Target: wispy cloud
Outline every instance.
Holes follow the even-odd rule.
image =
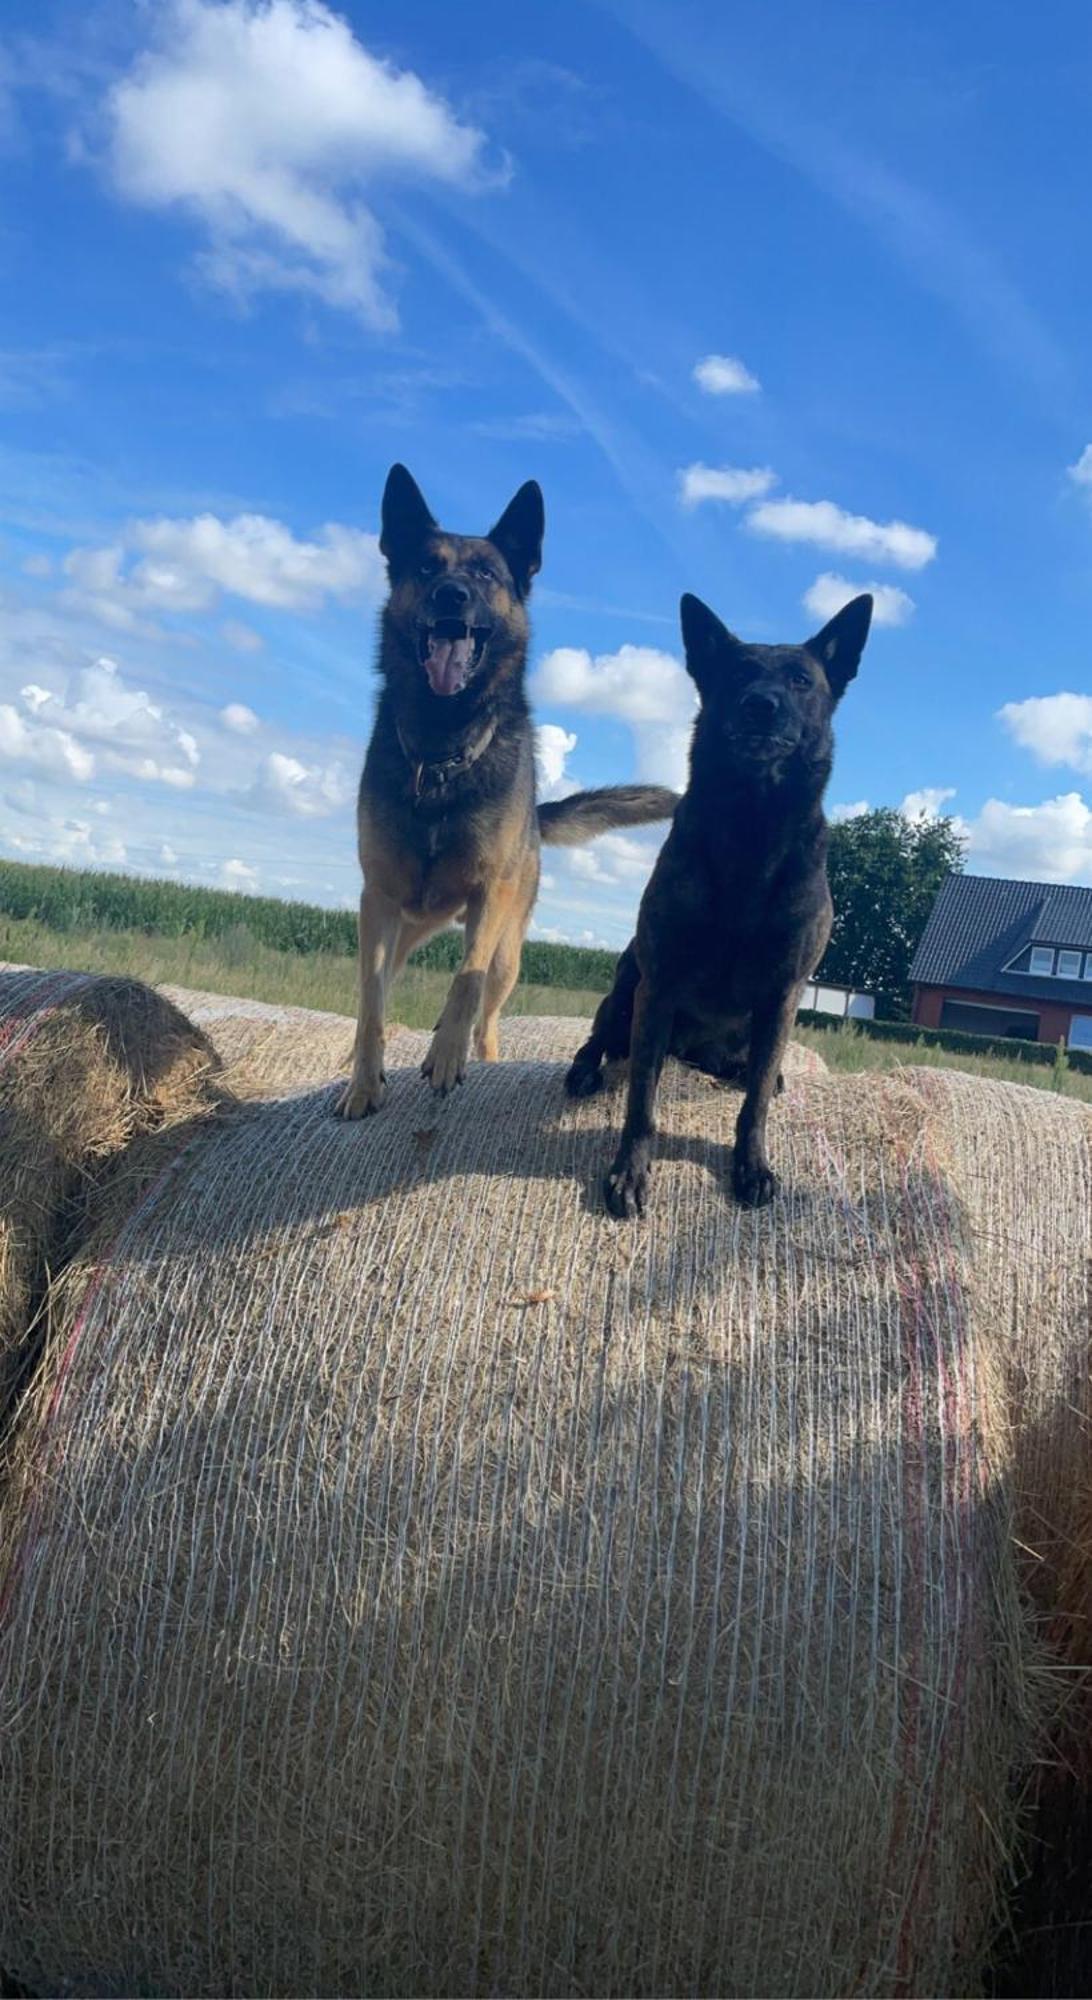
[[[706,394],[717,396],[728,395],[753,394],[760,392],[761,383],[738,357],[710,354],[699,360],[693,368],[693,379]]]
[[[865,559],[884,562],[909,570],[918,570],[933,560],[937,552],[937,538],[930,533],[897,520],[881,524],[865,516],[850,514],[831,501],[805,502],[787,498],[761,502],[745,518],[750,531],[785,542],[806,544]]]
[[[1088,444],[1084,448],[1076,462],[1067,469],[1069,478],[1076,484],[1082,487],[1092,487],[1092,444]]]
[[[815,115],[816,92],[809,101],[789,101],[772,95],[763,77],[741,59],[738,47],[717,46],[709,10],[662,4],[662,0],[600,0],[603,5],[679,79],[762,148],[789,165],[872,231],[883,255],[896,257],[920,288],[942,299],[967,325],[977,344],[1026,379],[1061,414],[1067,410],[1071,365],[1054,336],[991,251],[974,238],[954,212],[863,148],[852,144],[830,118],[826,123]]]
[[[749,468],[711,467],[697,461],[679,472],[679,498],[684,505],[693,506],[708,500],[723,501],[733,505],[740,505],[765,495],[777,484],[777,475],[768,467]]]

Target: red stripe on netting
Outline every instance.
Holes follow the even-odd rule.
[[[952,1354],[946,1353],[920,1266],[910,1266],[902,1292],[909,1307],[911,1337],[906,1355],[909,1374],[907,1409],[918,1458],[917,1507],[910,1511],[912,1551],[911,1574],[917,1586],[914,1670],[907,1726],[903,1736],[905,1782],[912,1785],[920,1732],[921,1684],[922,1543],[924,1526],[924,1500],[921,1481],[924,1472],[923,1356],[930,1348],[934,1355],[941,1421],[941,1483],[942,1525],[947,1495],[954,1495],[959,1549],[974,1548],[972,1454],[965,1448],[975,1433],[963,1314],[955,1314],[959,1334]],[[937,1760],[943,1760],[945,1738],[953,1726],[961,1727],[969,1661],[977,1628],[972,1592],[964,1588],[964,1565],[945,1563],[948,1627],[954,1634],[955,1666],[950,1689],[941,1691],[942,1707],[938,1733]],[[912,1992],[911,1941],[924,1900],[929,1871],[936,1862],[935,1845],[940,1798],[933,1786],[896,1946],[896,1981],[903,1992]],[[941,1189],[939,1166],[928,1127],[921,1148],[932,1185],[943,1197],[929,1213],[940,1240],[939,1279],[950,1307],[958,1304],[962,1288],[947,1196]],[[903,1189],[912,1212],[914,1205],[909,1159],[903,1167]],[[895,1834],[905,1822],[905,1804],[901,1799]]]
[[[124,1247],[127,1236],[152,1209],[167,1180],[197,1140],[192,1134],[169,1158],[124,1219],[91,1276],[60,1360],[56,1379],[36,1441],[35,1489],[22,1535],[13,1552],[9,1569],[0,1592],[0,1627],[5,1623],[39,1534],[46,1475],[54,1469],[48,1462],[50,1434],[55,1427],[78,1349],[102,1293],[115,1274],[115,1262]]]
[[[8,1061],[25,1047],[45,1021],[57,1013],[68,998],[91,983],[93,976],[82,973],[52,973],[43,974],[29,985],[19,996],[16,1008],[0,1021],[0,1063]]]

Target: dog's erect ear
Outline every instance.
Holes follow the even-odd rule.
[[[525,482],[486,537],[504,557],[520,595],[524,597],[541,565],[542,544],[545,530],[544,502],[540,487],[534,480]]]
[[[817,635],[805,642],[805,648],[822,666],[836,702],[840,699],[850,681],[855,677],[868,635],[873,611],[873,597],[866,593],[855,597],[839,611]]]
[[[417,484],[404,466],[396,463],[389,471],[382,499],[380,549],[393,571],[404,568],[411,562],[437,525]]]
[[[739,661],[745,650],[742,643],[702,601],[690,593],[685,593],[680,600],[680,616],[685,652],[685,665],[703,699],[716,682]]]

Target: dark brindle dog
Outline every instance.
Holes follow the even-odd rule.
[[[526,600],[540,564],[545,515],[536,483],[525,483],[488,535],[480,539],[441,531],[409,473],[397,464],[389,473],[382,504],[381,549],[387,561],[392,589],[383,613],[379,668],[382,686],[359,794],[358,839],[364,882],[359,921],[359,1011],[352,1072],[337,1109],[350,1120],[378,1110],[384,1098],[384,1010],[388,983],[413,948],[455,918],[465,919],[465,950],[422,1069],[443,1094],[464,1078],[472,1029],[480,1057],[497,1059],[499,1012],[518,976],[521,947],[537,891],[540,841],[574,845],[610,829],[670,817],[677,795],[655,787],[635,786],[580,793],[536,808],[532,726],[523,682],[529,633]]]
[[[830,936],[832,913],[826,870],[828,832],[821,805],[833,757],[832,712],[859,664],[871,621],[872,597],[859,595],[803,646],[748,645],[735,638],[704,604],[687,594],[680,603],[686,663],[701,698],[690,755],[690,781],[641,902],[635,939],[620,959],[613,986],[566,1078],[570,1095],[588,1095],[600,1085],[602,1060],[630,1055],[628,1102],[620,1146],[605,1185],[608,1207],[620,1219],[643,1213],[647,1192],[655,1094],[664,1058],[669,1053],[727,1080],[746,1082],[736,1132],[732,1182],[739,1202],[756,1207],[769,1203],[778,1188],[765,1151],[767,1114],[802,987],[818,965]]]

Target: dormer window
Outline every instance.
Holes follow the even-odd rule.
[[[1003,972],[1014,975],[1077,981],[1092,981],[1092,953],[1076,948],[1029,945],[1000,968]]]

